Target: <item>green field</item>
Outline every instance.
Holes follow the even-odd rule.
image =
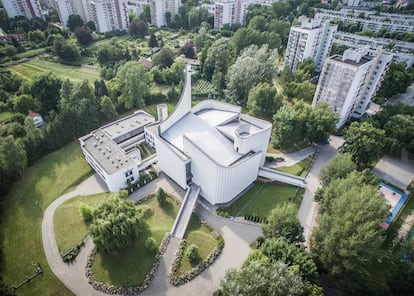
[[[153,198],[137,206],[143,209],[150,208],[155,212],[152,216],[146,219],[149,228],[144,231],[133,244],[116,254],[97,253],[92,268],[94,274],[97,280],[107,283],[123,286],[138,285],[142,284],[152,265],[154,260],[154,254],[149,253],[145,248],[145,241],[147,237],[152,236],[159,245],[166,232],[170,232],[178,211],[178,206],[171,197],[167,199],[168,203],[164,206],[160,207],[156,198]]]
[[[61,149],[52,153],[36,162],[32,167],[28,168],[23,177],[14,183],[9,192],[4,198],[2,220],[0,226],[1,240],[4,256],[4,262],[2,262],[2,274],[5,281],[8,285],[14,285],[24,280],[26,275],[31,275],[35,270],[31,262],[39,262],[43,269],[43,275],[34,279],[28,284],[18,290],[18,295],[72,295],[49,269],[44,253],[41,236],[41,224],[44,211],[50,203],[66,191],[71,191],[79,181],[89,174],[91,170],[84,158],[77,142],[73,142]]]
[[[297,191],[297,187],[285,184],[275,183],[265,183],[258,181],[253,184],[253,185],[247,192],[229,207],[220,209],[222,211],[226,211],[232,216],[257,215],[260,217],[266,217],[275,206],[289,201],[289,199],[293,197]],[[294,202],[300,204],[301,198],[297,197]]]
[[[35,76],[39,75],[44,73],[51,72],[60,78],[65,79],[69,79],[77,82],[86,79],[91,82],[93,82],[100,77],[99,69],[82,66],[82,67],[65,65],[42,60],[36,58],[27,62],[11,66],[9,68],[11,72],[16,74],[24,79],[30,80]]]
[[[292,166],[282,167],[277,167],[276,170],[294,175],[302,177],[305,177],[308,171],[313,159],[312,156],[310,156],[304,159]]]
[[[66,252],[72,247],[77,245],[88,233],[88,225],[84,223],[79,213],[79,205],[83,203],[95,208],[102,204],[110,194],[106,193],[86,196],[78,196],[65,202],[57,208],[54,217],[54,229],[57,245],[60,252]]]
[[[197,216],[193,214],[190,221],[184,238],[187,240],[187,246],[180,264],[179,271],[184,273],[189,271],[199,262],[207,258],[208,256],[214,249],[218,244],[218,240],[214,239],[209,228],[201,225],[200,220]],[[194,264],[190,262],[185,254],[186,250],[192,244],[196,244],[199,250],[200,260]]]

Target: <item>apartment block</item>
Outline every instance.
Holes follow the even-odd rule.
[[[151,23],[156,26],[159,27],[167,26],[167,22],[166,15],[167,11],[171,15],[171,19],[175,18],[174,17],[178,12],[178,10],[181,5],[181,0],[151,0],[151,4],[150,2],[151,7],[150,12],[151,10]]]
[[[313,108],[318,102],[323,101],[328,102],[333,111],[340,117],[336,128],[342,127],[350,117],[354,117],[358,118],[362,116],[369,106],[369,104],[380,86],[384,75],[392,58],[392,54],[386,53],[379,49],[375,52],[371,52],[368,47],[363,47],[355,50],[350,48],[344,52],[343,56],[335,55],[326,59],[318,84],[312,104]]]
[[[135,15],[139,16],[144,10],[144,6],[150,4],[150,0],[129,0],[128,2],[127,0],[128,8],[128,12]]]
[[[87,2],[84,0],[55,0],[55,5],[58,11],[59,17],[62,25],[66,28],[67,28],[67,22],[69,18],[70,15],[79,15],[81,18],[85,23],[89,21],[90,20],[87,8]]]
[[[26,19],[31,19],[36,17],[39,18],[44,19],[40,2],[37,0],[1,0],[4,8],[9,18],[13,18],[18,16],[22,16],[28,18]]]
[[[97,32],[101,33],[108,32],[116,30],[127,30],[129,25],[128,9],[127,0],[87,0],[88,12],[91,20],[95,22]]]
[[[316,65],[316,70],[320,71],[322,68],[325,60],[329,54],[332,44],[334,34],[337,30],[337,26],[329,24],[328,22],[324,22],[320,19],[309,19],[305,17],[300,17],[301,24],[297,26],[292,26],[290,31],[285,59],[285,65],[292,71],[296,70],[297,64],[308,58],[314,60]]]

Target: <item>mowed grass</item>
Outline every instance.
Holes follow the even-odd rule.
[[[183,273],[189,271],[200,262],[208,257],[208,256],[214,249],[218,245],[219,241],[214,238],[211,234],[211,230],[207,227],[201,225],[201,221],[197,216],[193,214],[191,218],[184,238],[187,240],[187,246],[180,264],[179,271]],[[193,264],[191,263],[185,254],[188,248],[192,244],[197,244],[200,256],[198,261]]]
[[[275,183],[264,183],[257,180],[250,189],[229,207],[220,209],[220,210],[228,212],[232,216],[257,215],[260,217],[267,217],[271,210],[279,204],[282,204],[289,201],[294,196],[297,191],[297,187],[285,184]],[[296,198],[295,202],[300,203],[300,198]]]
[[[150,236],[154,237],[158,246],[166,232],[170,232],[176,216],[178,212],[178,206],[170,196],[166,205],[161,208],[158,204],[157,198],[152,198],[136,207],[143,209],[150,208],[154,211],[153,215],[146,219],[148,226],[139,236],[133,244],[116,254],[109,254],[101,252],[97,252],[92,268],[92,270],[97,280],[105,283],[123,286],[139,285],[143,283],[154,261],[155,254],[147,251],[145,247],[145,240]]]
[[[46,156],[35,163],[32,167],[28,168],[23,177],[14,183],[9,192],[4,198],[2,218],[0,229],[4,258],[2,265],[2,275],[7,285],[15,285],[24,280],[26,275],[32,275],[36,269],[32,266],[32,262],[39,262],[43,270],[43,275],[34,279],[18,290],[18,295],[71,295],[70,291],[56,278],[49,268],[44,254],[41,235],[41,224],[44,211],[50,203],[61,195],[64,191],[74,187],[83,176],[90,174],[91,170],[84,158],[77,142],[73,142],[61,149]]]
[[[77,245],[88,233],[88,228],[89,224],[85,223],[82,219],[79,212],[79,207],[82,203],[90,206],[95,209],[101,205],[111,194],[107,193],[101,193],[99,194],[84,196],[78,196],[65,202],[57,208],[54,217],[54,229],[56,241],[60,252],[66,252],[72,247]]]
[[[11,72],[16,74],[24,79],[30,80],[34,77],[44,73],[51,72],[61,79],[69,79],[76,82],[87,80],[92,83],[97,79],[100,79],[100,74],[98,69],[90,67],[80,66],[73,66],[60,64],[42,60],[36,58],[27,62],[11,66],[9,68]]]
[[[305,177],[308,170],[311,164],[313,159],[312,156],[310,156],[304,159],[292,166],[282,167],[277,167],[276,170],[294,175],[302,177]]]

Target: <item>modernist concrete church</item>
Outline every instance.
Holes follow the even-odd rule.
[[[201,195],[212,205],[227,203],[237,196],[257,178],[259,169],[264,163],[272,127],[271,123],[241,113],[241,107],[213,100],[205,100],[191,108],[191,65],[186,65],[186,72],[185,87],[175,110],[167,119],[166,112],[159,112],[159,123],[145,128],[147,139],[154,142],[158,157],[159,168],[182,187],[187,188],[191,183],[199,186]]]

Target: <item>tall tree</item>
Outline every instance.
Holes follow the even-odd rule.
[[[56,110],[56,106],[59,99],[59,91],[61,87],[62,82],[60,79],[50,72],[49,73],[38,75],[40,76],[35,77],[29,85],[27,91],[28,94],[30,94],[39,101],[41,102],[41,111],[43,115],[47,114],[50,110]]]
[[[115,107],[112,101],[109,97],[105,96],[104,95],[101,99],[100,106],[101,108],[100,112],[104,121],[110,120],[115,118],[117,116],[117,112]]]
[[[227,76],[227,86],[225,93],[229,101],[242,106],[246,106],[249,90],[260,82],[271,82],[275,71],[274,64],[277,53],[273,50],[269,50],[267,45],[263,45],[260,49],[256,46],[251,46],[244,50],[233,65],[229,69]]]
[[[93,38],[91,30],[90,31],[89,27],[83,26],[82,27],[78,27],[76,28],[74,33],[77,38],[79,44],[86,46],[93,42]]]
[[[304,242],[303,232],[303,228],[300,223],[297,217],[297,209],[295,205],[291,203],[284,203],[284,204],[276,206],[270,213],[266,220],[266,222],[262,224],[262,229],[265,237],[272,238],[277,238],[282,237],[286,239],[290,242]]]
[[[224,279],[221,283],[221,295],[226,296],[240,295],[249,296],[275,296],[282,295],[287,296],[302,295],[304,286],[302,279],[297,274],[293,272],[284,264],[280,262],[271,263],[254,261],[246,266],[242,267],[240,271],[231,270],[227,271]]]
[[[28,112],[31,111],[39,112],[41,108],[41,104],[35,97],[34,99],[31,95],[25,94],[21,94],[23,95],[18,96],[13,99],[13,107],[14,111],[27,115]]]
[[[260,83],[252,88],[249,93],[247,104],[247,108],[250,114],[257,116],[263,116],[267,118],[272,118],[275,113],[279,110],[282,105],[282,97],[277,95],[277,91],[276,88],[268,83]]]
[[[158,53],[154,55],[153,60],[154,64],[160,68],[161,69],[170,67],[173,64],[174,60],[174,55],[170,48],[164,47]]]
[[[158,41],[154,33],[151,33],[149,41],[149,47],[154,48],[154,47],[158,47],[159,46]]]
[[[414,78],[414,71],[411,69],[406,69],[405,63],[391,63],[385,75],[382,83],[377,95],[388,98],[396,94],[405,92],[407,88],[412,82]]]
[[[80,27],[84,25],[84,23],[80,16],[78,15],[69,15],[68,21],[67,22],[67,26],[71,32],[74,32],[77,27]]]
[[[324,102],[318,102],[316,106],[311,112],[307,121],[307,133],[309,141],[318,143],[326,141],[331,133],[333,133],[336,129],[336,124],[338,120],[338,116],[333,112],[328,103]]]
[[[130,24],[128,29],[130,34],[134,37],[138,37],[141,38],[145,37],[148,33],[148,26],[146,22],[140,19],[135,17],[136,18],[133,18]]]
[[[27,165],[27,158],[26,153],[24,149],[24,145],[21,139],[16,139],[11,135],[5,137],[0,137],[0,191],[5,191],[11,180],[23,174],[23,172]]]
[[[348,152],[343,154],[337,154],[320,172],[320,179],[323,185],[328,185],[333,180],[341,178],[345,178],[348,174],[355,170],[356,170],[356,164],[352,161],[352,157]]]
[[[353,122],[346,131],[345,134],[344,151],[349,152],[352,156],[353,161],[360,165],[365,165],[373,161],[378,159],[382,154],[382,150],[384,146],[385,132],[382,130],[375,128],[372,124],[365,121],[361,123]]]
[[[119,88],[123,94],[118,98],[120,103],[124,104],[124,106],[128,109],[135,107],[141,108],[145,106],[144,96],[149,93],[149,80],[150,82],[149,74],[145,70],[143,65],[139,62],[130,61],[124,64],[120,69],[117,76],[119,80]]]

